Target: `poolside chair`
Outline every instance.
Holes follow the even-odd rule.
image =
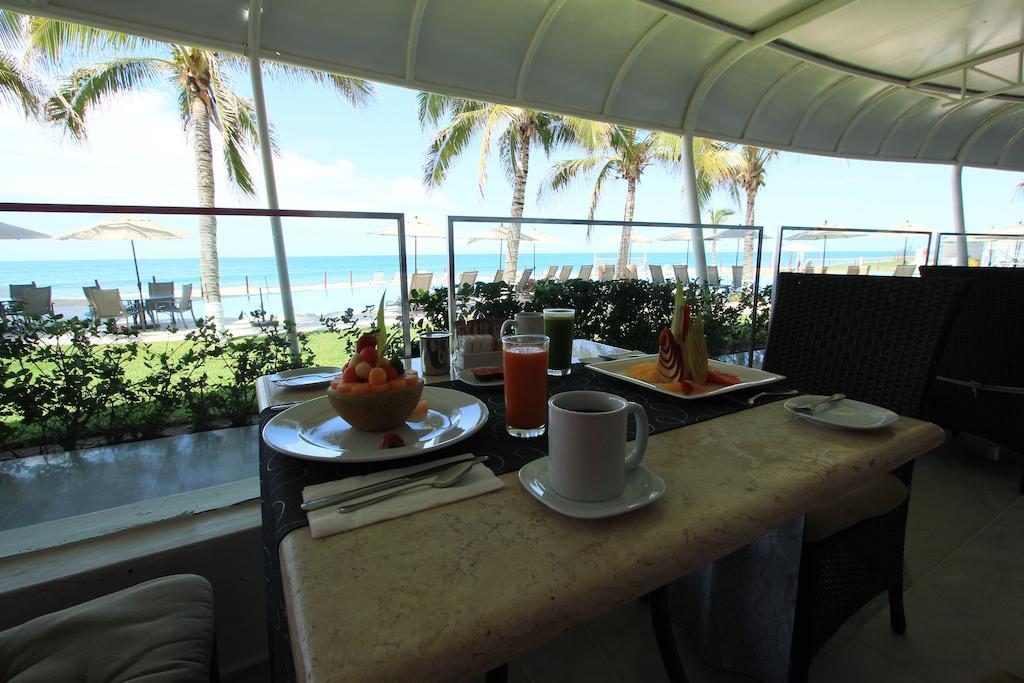
[[[492,281],[493,283],[504,282],[504,272],[502,269],[498,269],[495,274],[494,278]]]
[[[416,291],[427,292],[429,293],[433,278],[433,272],[427,272],[425,273],[415,273],[412,275],[410,287],[410,292]]]
[[[38,287],[34,281],[29,284],[9,284],[10,299],[16,301],[24,300],[26,291]]]
[[[93,292],[101,288],[100,287],[97,280],[96,286],[83,286],[83,291],[91,316],[95,318],[96,316],[96,311],[92,296]]]
[[[97,289],[93,291],[92,296],[93,303],[95,307],[95,314],[96,318],[101,320],[114,319],[115,321],[119,318],[124,317],[126,325],[128,325],[130,313],[124,306],[119,289]]]
[[[557,270],[557,266],[551,265],[548,269],[546,273],[542,279],[549,280],[554,278]]]
[[[39,317],[43,315],[53,313],[52,298],[52,289],[49,285],[45,287],[32,287],[24,290],[21,301],[23,315],[30,317]]]
[[[573,267],[572,265],[562,267],[558,275],[558,281],[563,283],[568,280],[571,274]]]
[[[519,279],[515,289],[516,293],[521,293],[526,292],[528,287],[533,270],[531,267],[524,270]]]
[[[744,267],[740,265],[731,265],[732,279],[732,287],[734,290],[738,290],[742,288],[743,283]]]
[[[466,285],[472,286],[476,281],[478,275],[478,271],[475,270],[471,271],[466,271],[462,273],[458,286],[459,289]]]
[[[673,271],[676,282],[686,285],[689,281],[688,274],[688,265],[673,265]]]
[[[170,310],[172,326],[174,322],[174,315],[178,313],[181,317],[182,327],[188,327],[185,323],[184,312],[188,311],[193,319],[193,323],[196,324],[196,320],[193,307],[192,296],[193,285],[189,283],[182,286],[181,295],[176,301],[172,302]]]
[[[707,285],[714,287],[718,287],[722,285],[717,266],[707,266],[706,270],[707,276]]]
[[[586,280],[592,279],[591,277],[593,266],[591,265],[584,265],[580,267],[577,279]]]
[[[778,277],[763,369],[787,375],[787,382],[809,393],[826,394],[842,390],[848,397],[879,405],[906,416],[924,419],[942,352],[967,288],[961,282],[932,278],[875,278],[781,273]],[[906,628],[903,606],[903,552],[909,494],[913,461],[806,513],[799,571],[792,644],[790,681],[806,681],[812,658],[845,621],[876,596],[888,592],[892,630],[901,634]]]
[[[158,324],[158,317],[160,313],[171,313],[174,303],[174,282],[157,282],[154,277],[153,281],[148,284],[148,291],[149,299],[146,303],[146,309],[155,326]],[[173,314],[171,314],[171,320],[173,325]]]
[[[658,265],[649,265],[649,270],[651,278],[653,284],[660,285],[665,283],[665,279],[663,274],[662,267]]]
[[[615,267],[607,265],[602,265],[600,272],[600,282],[609,282],[615,280]]]
[[[1021,302],[1024,298],[1024,269],[1000,267],[921,266],[921,279],[966,281],[971,283],[964,305],[960,310],[937,371],[938,377],[928,413],[928,419],[956,433],[964,432],[983,437],[1014,451],[1024,453],[1024,432],[1021,428],[1021,418],[1024,414],[1024,393],[999,390],[994,387],[1024,387],[1024,365],[1021,361],[1020,341],[1024,336],[1024,318],[1020,314]],[[1024,494],[1024,471],[1018,489]]]
[[[849,275],[860,275],[860,266],[856,265],[850,265],[847,267],[846,274]]]
[[[914,276],[917,266],[913,264],[902,264],[896,266],[893,276],[898,277],[910,277]]]

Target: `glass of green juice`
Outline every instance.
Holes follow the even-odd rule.
[[[573,332],[575,315],[575,310],[566,308],[545,308],[543,312],[544,322],[544,334],[549,337],[548,362],[548,374],[558,376],[567,375],[571,372]]]

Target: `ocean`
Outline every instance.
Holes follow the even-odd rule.
[[[365,255],[361,256],[297,256],[288,258],[296,314],[318,314],[338,312],[350,307],[359,310],[365,305],[375,304],[387,289],[389,299],[398,297],[397,275],[400,265],[396,255]],[[83,287],[98,280],[103,288],[118,288],[125,299],[138,289],[132,259],[107,260],[0,261],[0,284],[36,282],[40,286],[50,286],[59,312],[74,314],[85,311]],[[225,316],[236,316],[259,307],[262,287],[264,308],[269,312],[280,313],[276,264],[273,257],[222,257],[219,261]],[[144,258],[139,260],[139,269],[144,285],[154,277],[159,281],[173,281],[178,291],[183,284],[192,283],[196,297],[199,292],[199,263],[197,258],[169,259]],[[520,253],[520,268],[529,267],[542,274],[551,266],[573,265],[576,274],[580,265],[615,263],[615,252],[538,253],[535,257],[528,248]],[[478,270],[480,281],[490,281],[501,264],[497,253],[487,254],[456,254],[456,279],[463,271]],[[447,256],[426,253],[418,256],[418,271],[435,273],[434,286],[445,284],[442,275],[447,269]],[[829,251],[829,262],[840,260],[892,258],[889,252]],[[681,263],[687,261],[681,253],[656,252],[647,254],[647,262],[655,264]],[[716,263],[723,268],[742,262],[742,255],[733,250],[718,250]],[[642,247],[634,247],[632,262],[644,264],[644,253]],[[762,265],[770,267],[771,253],[765,253]],[[375,275],[387,285],[370,284]],[[197,301],[196,313],[202,315],[201,302]],[[409,272],[414,270],[410,255]]]

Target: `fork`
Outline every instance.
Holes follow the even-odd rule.
[[[800,393],[798,390],[795,389],[783,392],[762,392],[751,397],[746,400],[747,405],[753,406],[760,399],[767,396],[784,396],[795,395]]]

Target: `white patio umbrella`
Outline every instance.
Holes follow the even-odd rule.
[[[0,239],[9,239],[13,240],[30,239],[51,239],[50,235],[5,223],[0,222]]]
[[[499,268],[503,268],[502,249],[502,244],[509,239],[509,233],[507,227],[499,227],[483,231],[472,236],[467,240],[467,244],[482,241],[499,241]],[[520,241],[534,242],[539,240],[534,239],[529,233],[520,233]]]
[[[528,234],[531,239],[527,241],[533,241],[533,268],[536,273],[536,242],[546,242],[548,243],[561,241],[559,239],[549,234],[539,230],[534,230]]]
[[[737,239],[737,247],[734,259],[734,264],[738,265],[739,242],[745,238],[749,231],[741,228],[724,228],[716,231],[708,235],[704,236],[704,241],[710,241],[712,244],[712,262],[717,265],[717,242],[728,239]]]
[[[911,223],[909,219],[907,219],[902,224],[895,226],[894,231],[911,231],[922,232],[927,230],[923,225]],[[904,235],[904,245],[902,255],[901,264],[906,264],[909,236]]]
[[[154,222],[148,218],[129,215],[120,215],[90,226],[60,235],[54,239],[63,240],[73,239],[80,240],[130,240],[140,300],[144,299],[135,246],[135,240],[159,240],[196,239],[193,234]]]
[[[433,239],[444,239],[448,236],[446,230],[427,223],[417,216],[414,216],[405,222],[405,236],[414,238],[414,273],[418,271],[418,238]],[[387,227],[380,230],[368,233],[372,235],[389,236],[398,236],[398,227],[396,222]]]
[[[830,225],[826,220],[818,230],[808,230],[791,235],[790,238],[794,240],[815,241],[822,241],[821,253],[822,267],[828,266],[825,261],[827,246],[827,241],[830,237],[834,239],[850,238],[864,235],[862,233],[846,232],[834,225]]]

